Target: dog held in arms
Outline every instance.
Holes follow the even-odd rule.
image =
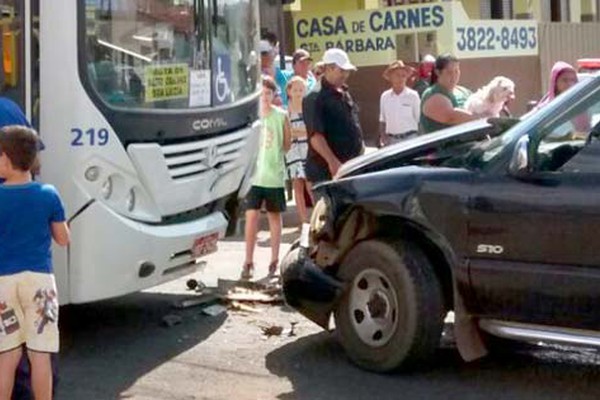
[[[465,104],[465,109],[478,116],[483,117],[499,117],[505,105],[508,100],[514,99],[515,95],[515,85],[513,81],[508,78],[501,76],[497,76],[491,80],[491,82],[470,96]]]

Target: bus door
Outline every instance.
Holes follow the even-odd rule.
[[[30,6],[30,0],[0,0],[0,53],[2,57],[0,64],[0,95],[9,98],[17,103],[25,113],[27,109],[26,90],[25,61],[25,32],[26,28],[25,19],[25,5]]]

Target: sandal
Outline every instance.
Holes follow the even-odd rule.
[[[269,264],[268,271],[268,276],[270,276],[271,277],[276,275],[278,268],[278,260],[275,260]]]
[[[244,280],[249,280],[253,278],[254,272],[254,264],[252,263],[246,263],[243,267],[241,275],[241,279]]]

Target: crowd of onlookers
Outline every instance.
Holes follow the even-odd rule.
[[[293,53],[291,70],[281,69],[276,61],[279,46],[275,35],[267,32],[260,42],[262,73],[261,115],[263,126],[253,185],[245,201],[246,215],[245,235],[246,243],[246,259],[242,271],[242,278],[250,279],[254,272],[254,254],[260,211],[266,211],[271,235],[271,261],[269,265],[269,275],[276,274],[282,228],[282,213],[286,208],[286,182],[291,182],[299,219],[303,224],[309,220],[308,208],[314,201],[312,187],[316,184],[332,179],[342,164],[364,152],[364,143],[357,105],[346,84],[351,72],[357,69],[342,49],[328,49],[321,60],[315,62],[308,51],[300,48]],[[460,85],[460,61],[449,53],[436,57],[425,55],[416,69],[400,60],[393,61],[384,71],[383,76],[390,86],[381,94],[379,120],[379,148],[459,124],[485,117],[511,116],[508,104],[515,98],[515,85],[508,77],[496,77],[488,84],[474,92]],[[539,101],[533,113],[578,81],[574,67],[559,61],[552,70],[548,93]]]

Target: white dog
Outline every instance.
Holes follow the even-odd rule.
[[[514,98],[515,94],[515,85],[513,81],[503,76],[497,76],[488,84],[480,89],[469,97],[465,104],[465,109],[478,116],[499,117],[501,111],[508,100]]]

